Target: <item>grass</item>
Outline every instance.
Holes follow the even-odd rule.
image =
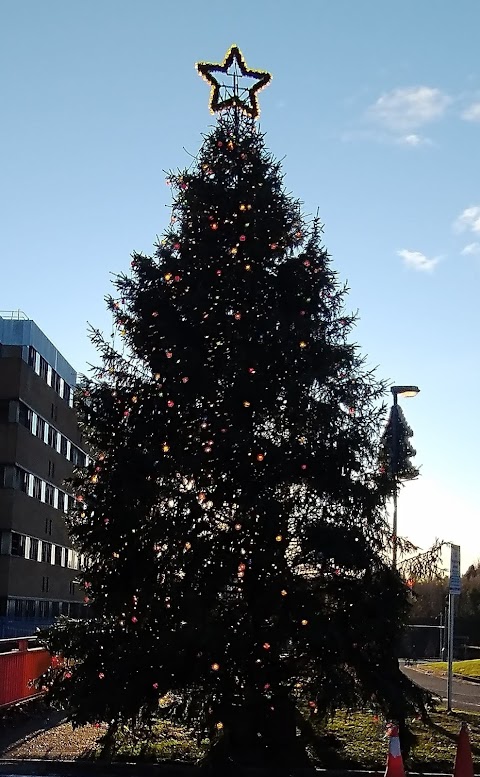
[[[453,673],[473,677],[480,677],[480,659],[476,659],[472,660],[458,661],[453,662]],[[447,662],[433,662],[429,663],[421,663],[421,669],[430,671],[437,674],[442,674],[447,672]]]
[[[377,719],[370,713],[358,712],[338,714],[323,726],[318,726],[320,735],[333,738],[334,752],[320,757],[319,764],[327,768],[350,768],[381,769],[385,767],[387,751],[387,745],[385,737],[385,722]],[[444,712],[431,714],[433,727],[428,727],[418,720],[412,721],[411,728],[417,739],[406,766],[411,771],[452,771],[456,750],[456,742],[461,722],[466,721],[469,725],[472,748],[475,766],[480,768],[480,713],[455,713],[448,715]]]
[[[307,713],[302,731],[308,744],[309,755],[316,766],[329,769],[341,769],[354,768],[384,770],[388,748],[385,736],[385,723],[368,712],[339,712],[335,717],[325,722],[319,721]],[[480,771],[480,713],[432,713],[432,726],[428,727],[418,720],[411,721],[412,729],[418,739],[405,766],[412,771],[452,772],[456,750],[456,742],[461,722],[466,721],[469,725],[471,743],[476,771]],[[131,760],[155,762],[166,761],[196,762],[206,751],[209,743],[205,740],[198,744],[189,731],[179,726],[160,721],[154,725],[150,734],[134,735],[131,731],[123,730],[117,736],[113,756],[114,760]],[[308,735],[309,722],[312,726]]]
[[[208,740],[198,742],[192,733],[184,727],[158,720],[152,727],[151,731],[147,732],[136,733],[126,727],[120,730],[116,736],[112,755],[114,760],[150,762],[171,761],[191,763],[196,761],[204,755],[208,747]],[[101,758],[101,752],[97,751],[96,756]]]

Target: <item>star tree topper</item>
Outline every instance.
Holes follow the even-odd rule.
[[[197,71],[211,86],[211,90],[209,106],[212,114],[230,108],[237,108],[244,113],[253,118],[258,118],[259,112],[257,93],[268,85],[272,77],[269,72],[249,69],[239,48],[234,44],[228,51],[222,64],[208,63],[201,62],[196,64]],[[219,78],[214,74],[224,74]]]

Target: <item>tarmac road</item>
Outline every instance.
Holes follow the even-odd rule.
[[[480,684],[470,682],[454,678],[452,686],[452,705],[454,709],[465,711],[480,711]],[[402,663],[401,670],[415,683],[439,696],[446,704],[447,686],[447,677],[424,673],[418,669],[407,668]]]

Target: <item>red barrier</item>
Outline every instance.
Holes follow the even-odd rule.
[[[32,683],[46,671],[52,662],[51,654],[44,648],[32,646],[29,650],[29,641],[23,637],[16,640],[3,640],[9,644],[17,642],[17,648],[0,654],[0,707],[24,700],[36,695],[40,692]]]

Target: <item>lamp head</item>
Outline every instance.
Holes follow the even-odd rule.
[[[415,397],[420,391],[419,387],[412,385],[405,385],[403,386],[392,386],[391,391],[393,395],[395,400],[400,396],[404,398]]]

